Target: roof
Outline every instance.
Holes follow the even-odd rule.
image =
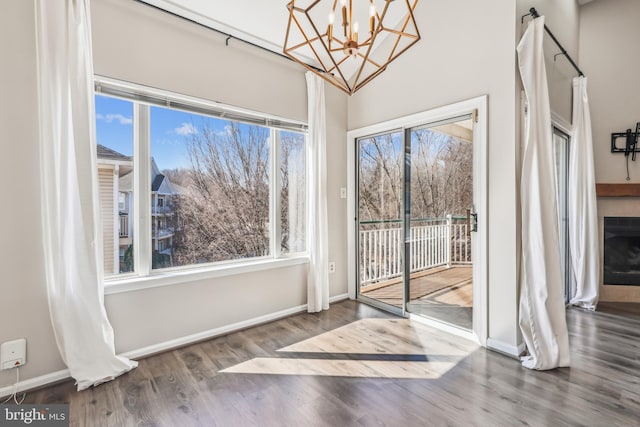
[[[132,158],[116,151],[99,144],[97,144],[97,155],[98,159],[110,160],[123,161],[128,161],[128,162],[132,161]]]
[[[163,174],[157,174],[154,178],[152,184],[152,191],[158,191],[165,177]]]

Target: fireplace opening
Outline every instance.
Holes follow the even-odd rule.
[[[633,285],[640,286],[640,218],[636,217],[604,217],[604,279],[603,281],[605,285]]]

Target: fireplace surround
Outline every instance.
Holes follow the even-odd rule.
[[[604,217],[604,242],[603,270],[604,276],[603,281],[605,285],[615,285],[640,286],[640,217]]]
[[[600,296],[599,301],[604,302],[636,302],[640,303],[640,286],[609,283],[604,279],[604,249],[605,245],[604,228],[604,219],[610,217],[631,217],[640,218],[640,184],[616,183],[609,184],[596,184],[599,229],[600,255]]]

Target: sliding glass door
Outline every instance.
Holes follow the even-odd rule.
[[[356,231],[357,297],[361,300],[399,314],[413,313],[468,331],[473,330],[474,275],[472,250],[476,220],[474,200],[474,123],[472,112],[387,132],[363,136],[356,139],[357,189]]]
[[[358,199],[357,205],[358,227],[357,231],[358,257],[358,295],[368,302],[381,306],[393,312],[402,312],[404,294],[403,271],[403,239],[402,216],[403,211],[404,149],[403,135],[401,131],[393,131],[357,139],[357,177]]]
[[[470,115],[407,129],[407,146],[410,150],[410,172],[405,187],[409,208],[407,259],[408,271],[407,311],[429,317],[468,330],[472,330],[473,304],[472,232],[474,222],[473,187],[473,122]]]

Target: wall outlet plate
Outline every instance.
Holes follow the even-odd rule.
[[[335,273],[336,269],[336,265],[335,262],[329,262],[329,273]]]
[[[5,342],[0,345],[0,370],[5,370],[23,366],[26,362],[26,339],[23,338]]]

